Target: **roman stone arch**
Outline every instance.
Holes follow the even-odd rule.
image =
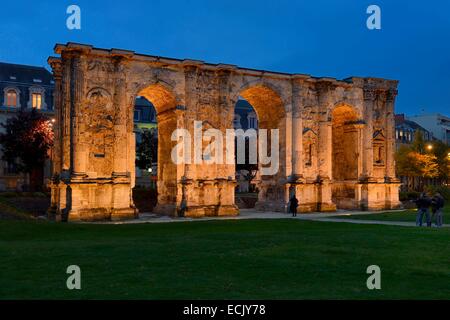
[[[335,210],[336,206],[354,209],[382,209],[398,207],[398,181],[395,176],[394,156],[394,105],[397,81],[372,78],[351,78],[340,80],[241,68],[233,65],[207,63],[195,60],[183,60],[138,54],[131,51],[115,49],[101,49],[88,45],[69,43],[65,45],[56,44],[55,51],[59,56],[49,58],[55,80],[55,141],[52,154],[53,168],[50,216],[71,221],[130,219],[139,215],[133,203],[132,190],[134,186],[135,142],[133,127],[133,109],[136,96],[143,96],[154,104],[157,113],[158,131],[158,200],[156,211],[163,214],[194,217],[235,215],[239,213],[234,197],[235,181],[234,147],[229,151],[225,142],[211,149],[211,142],[226,138],[228,129],[233,129],[234,108],[239,95],[247,100],[254,108],[259,120],[259,129],[278,129],[278,169],[272,174],[262,175],[257,210],[283,211],[291,193],[296,192],[302,212]],[[188,162],[174,162],[170,154],[181,143],[192,156]],[[269,131],[269,148],[274,144]],[[223,155],[222,162],[210,161]],[[178,132],[186,133],[181,141]],[[260,168],[270,167],[269,163]]]

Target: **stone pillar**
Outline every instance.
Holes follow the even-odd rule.
[[[357,138],[358,161],[358,177],[365,176],[366,176],[366,172],[367,168],[365,164],[364,154],[365,152],[366,151],[364,138],[365,136],[364,132],[365,126],[364,124],[357,124],[356,123],[355,128],[357,131],[358,140]]]
[[[82,177],[86,175],[86,163],[87,159],[86,152],[86,147],[83,142],[81,137],[82,133],[80,129],[80,125],[82,120],[81,108],[85,94],[85,78],[84,80],[85,57],[80,53],[74,55],[72,62],[71,83],[70,87],[71,105],[71,133],[72,155],[71,172],[73,177]]]
[[[54,136],[54,144],[51,151],[52,173],[52,178],[50,186],[51,190],[51,200],[50,207],[48,211],[48,216],[50,219],[60,221],[61,217],[59,208],[60,204],[60,196],[61,194],[59,189],[60,183],[59,179],[60,179],[59,175],[61,172],[61,161],[62,157],[61,153],[62,149],[61,142],[62,119],[61,112],[61,102],[62,80],[62,67],[61,60],[58,58],[49,57],[48,62],[52,67],[54,82],[55,80],[55,86],[53,94],[53,102],[55,113],[55,121],[53,122]]]
[[[318,175],[316,183],[317,185],[317,207],[319,211],[336,211],[336,206],[332,201],[332,156],[333,152],[332,139],[332,127],[331,116],[329,113],[333,106],[332,92],[333,88],[333,84],[328,81],[324,81],[317,84],[319,109],[323,116],[319,123],[318,144]]]
[[[295,79],[292,84],[292,169],[291,182],[295,182],[300,180],[303,176],[303,133],[303,122],[302,118],[303,98],[302,94],[303,94],[301,85],[304,83],[300,80]]]
[[[320,146],[318,151],[319,155],[319,175],[322,179],[331,180],[332,178],[332,125],[331,121],[321,121],[319,124],[319,146]]]
[[[373,175],[373,142],[372,144],[373,136],[373,109],[375,98],[375,89],[365,88],[363,89],[364,105],[364,115],[365,129],[363,132],[363,147],[362,158],[363,166],[362,171],[360,177],[359,176],[360,181],[368,181],[372,179]]]
[[[52,163],[52,176],[54,177],[61,172],[61,160],[62,156],[61,154],[62,148],[61,144],[62,130],[63,125],[62,124],[61,103],[62,79],[62,67],[61,60],[57,58],[49,58],[47,62],[51,65],[53,72],[53,76],[55,83],[55,88],[53,94],[53,100],[55,115],[53,123],[54,135],[54,145],[52,149],[51,159]]]
[[[226,129],[232,129],[234,116],[234,101],[230,98],[231,86],[231,78],[236,67],[232,65],[219,65],[216,74],[218,81],[218,112],[225,110],[227,111],[227,115],[221,118],[221,127],[224,140],[222,152],[223,152],[224,162],[223,164],[217,164],[217,170],[215,187],[217,191],[217,203],[216,214],[220,216],[223,215],[237,215],[239,210],[235,203],[235,188],[236,184],[235,171],[235,164],[227,164],[226,157],[227,153],[226,136]]]
[[[121,56],[116,56],[115,61],[115,86],[114,99],[113,103],[115,112],[114,125],[114,135],[115,139],[114,150],[113,176],[118,177],[125,177],[129,176],[129,171],[127,160],[129,156],[134,156],[134,150],[130,150],[128,143],[127,120],[127,113],[129,108],[133,108],[133,106],[128,105],[129,101],[127,97],[127,84],[126,80],[127,72],[127,61],[125,57]]]
[[[395,129],[394,106],[395,98],[397,94],[397,90],[394,87],[388,90],[386,98],[386,110],[387,114],[386,121],[386,175],[385,180],[387,183],[385,191],[386,201],[386,208],[391,209],[396,209],[402,206],[399,200],[399,189],[401,185],[400,180],[396,177],[395,166],[395,161],[394,157],[395,153]]]
[[[111,216],[111,220],[116,220],[135,217],[138,213],[133,203],[132,190],[134,183],[135,149],[134,133],[129,134],[128,130],[132,127],[127,128],[127,123],[129,119],[130,109],[135,109],[132,101],[130,106],[130,100],[127,95],[127,66],[128,60],[126,55],[116,53],[113,59],[115,76],[113,104],[114,110],[114,134],[112,180],[113,184],[113,199]]]
[[[386,101],[386,173],[385,175],[388,180],[396,180],[395,169],[395,162],[394,158],[395,152],[395,125],[394,108],[394,104],[395,98],[397,94],[397,90],[391,89],[387,92]]]
[[[71,162],[71,93],[70,87],[71,83],[71,65],[72,57],[66,53],[61,54],[62,61],[63,67],[62,65],[63,72],[61,88],[61,131],[61,153],[62,173],[61,173],[64,178],[68,178],[70,176]]]

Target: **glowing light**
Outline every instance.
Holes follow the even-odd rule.
[[[428,146],[427,144],[427,149],[430,150],[434,149],[433,148],[433,147],[430,143]]]

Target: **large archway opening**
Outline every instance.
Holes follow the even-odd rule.
[[[333,184],[332,199],[338,208],[346,209],[355,207],[356,193],[355,183],[358,181],[359,167],[358,169],[359,153],[358,147],[359,143],[359,126],[358,115],[354,108],[348,105],[340,105],[335,108],[332,113],[332,172]]]
[[[243,89],[240,93],[235,106],[234,127],[244,130],[257,130],[258,140],[262,139],[266,141],[266,150],[261,150],[260,143],[253,142],[251,138],[246,138],[245,151],[245,165],[236,164],[236,176],[237,182],[236,202],[239,207],[269,210],[281,210],[284,202],[284,186],[280,181],[284,174],[284,167],[279,161],[285,157],[284,141],[285,137],[285,115],[284,106],[281,97],[272,89],[263,85],[257,85]],[[251,161],[253,151],[257,153],[252,159],[256,159],[256,163]],[[272,145],[278,151],[272,154]],[[258,143],[252,148],[251,143]],[[263,174],[268,171],[271,174]],[[269,164],[266,160],[270,159]]]
[[[133,119],[136,138],[136,162],[135,187],[133,191],[133,199],[140,212],[152,212],[162,214],[171,214],[176,205],[177,187],[177,175],[176,166],[171,159],[171,151],[175,143],[171,140],[171,136],[177,125],[176,104],[176,97],[171,91],[161,84],[155,84],[146,87],[139,91],[135,100]]]

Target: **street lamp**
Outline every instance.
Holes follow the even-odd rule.
[[[427,148],[430,152],[433,148],[433,145],[432,144],[428,144],[427,147]]]

